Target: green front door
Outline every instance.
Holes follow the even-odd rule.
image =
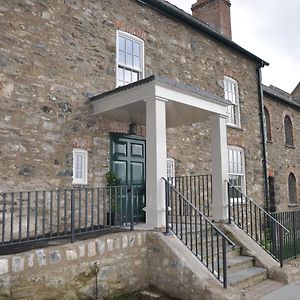
[[[128,214],[128,211],[131,211],[132,204],[133,206],[134,221],[145,221],[145,214],[143,210],[145,206],[145,141],[143,138],[119,134],[111,134],[111,141],[110,145],[111,161],[110,170],[115,173],[120,180],[121,185],[127,186],[127,194],[122,196],[121,202],[122,210],[123,212]]]

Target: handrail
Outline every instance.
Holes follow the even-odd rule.
[[[236,246],[234,242],[232,241],[215,225],[200,211],[183,195],[173,186],[175,185],[170,184],[169,181],[164,178],[162,178],[167,184],[173,188],[173,190],[177,192],[190,206],[206,220],[221,236],[225,238],[228,242],[229,243],[234,247]]]
[[[258,208],[265,214],[273,221],[278,225],[284,229],[287,233],[290,233],[290,231],[284,226],[279,222],[270,214],[266,211],[260,206],[257,204],[251,199],[237,188],[229,182],[230,181],[225,180],[229,186],[230,184],[230,186],[235,189],[242,195],[251,202],[255,206]]]
[[[251,199],[228,181],[226,181],[227,185],[228,199],[228,220],[230,224],[232,221],[248,235],[270,255],[278,261],[280,262],[280,266],[283,267],[284,238],[283,231],[289,235],[290,231],[270,214],[257,204]]]
[[[227,262],[227,245],[231,245],[234,250],[235,243],[220,230],[190,201],[167,180],[162,178],[165,182],[166,204],[166,234],[172,231],[185,245],[207,269],[210,272],[222,283],[224,288],[227,288],[228,280],[227,271],[228,267]]]

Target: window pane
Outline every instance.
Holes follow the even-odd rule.
[[[133,45],[133,54],[136,56],[140,56],[140,44],[135,42]]]
[[[132,54],[133,54],[133,42],[131,40],[127,39],[126,42],[126,52]]]
[[[124,79],[124,68],[119,67],[118,70],[118,78],[122,80]]]
[[[125,70],[125,82],[127,83],[131,83],[131,71],[129,70]]]
[[[125,38],[120,36],[119,39],[119,49],[125,51]]]
[[[125,52],[123,51],[119,51],[119,64],[123,64],[124,66],[125,62]]]
[[[136,68],[141,69],[140,58],[136,56],[134,56],[134,68]]]
[[[136,72],[132,72],[132,82],[138,81],[138,73]]]
[[[133,67],[133,56],[130,54],[126,53],[126,66],[131,67]]]

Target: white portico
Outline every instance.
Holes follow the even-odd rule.
[[[213,197],[213,217],[216,221],[223,220],[227,217],[227,196],[225,182],[228,178],[228,168],[226,122],[226,108],[229,102],[222,98],[195,87],[157,76],[152,76],[139,81],[113,90],[94,97],[90,99],[93,109],[93,115],[101,114],[104,118],[138,124],[146,126],[146,222],[149,228],[165,228],[165,186],[162,178],[167,178],[167,166],[166,129],[210,120],[211,126]]]

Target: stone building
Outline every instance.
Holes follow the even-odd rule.
[[[298,169],[297,145],[299,84],[291,96],[273,87],[262,87],[261,71],[268,63],[231,41],[230,0],[198,0],[192,7],[193,17],[164,0],[56,0],[12,0],[0,2],[1,33],[0,38],[0,233],[0,253],[1,299],[12,298],[56,299],[61,290],[76,300],[75,293],[92,297],[99,294],[108,296],[112,290],[139,289],[151,284],[174,296],[184,299],[198,299],[202,293],[210,299],[239,299],[245,288],[269,277],[276,280],[278,263],[266,253],[272,254],[282,264],[282,229],[268,214],[256,205],[244,201],[246,195],[270,210],[285,210],[297,207]],[[18,246],[18,251],[23,252],[26,244],[31,247],[35,241],[69,238],[72,243],[17,254],[7,255],[5,246]],[[181,195],[186,191],[179,190],[187,179],[187,192],[201,193],[205,202],[212,201],[212,211],[202,213]],[[236,227],[224,224],[231,212],[238,214],[238,219],[230,218],[238,227],[247,227],[239,248],[226,234],[224,227],[236,237]],[[161,230],[177,229],[178,224],[167,219],[179,216],[181,233],[179,239],[161,234]],[[181,178],[175,204],[170,204],[170,188],[174,175]],[[207,181],[198,182],[195,190],[189,186],[198,174],[204,174]],[[223,290],[219,283],[227,287],[227,269],[232,271],[231,284],[236,287]],[[144,222],[139,229],[145,232],[132,231],[136,215]],[[108,170],[114,182],[121,186],[106,189]],[[100,232],[112,233],[119,226],[125,228],[124,232],[102,236]],[[112,222],[112,214],[119,211],[119,223]],[[226,264],[226,255],[230,250],[234,261]],[[74,241],[78,235],[86,235],[87,241]],[[226,180],[237,188],[227,189]],[[138,193],[134,194],[134,184],[139,186]],[[132,203],[137,200],[137,215]],[[91,233],[98,236],[90,240]],[[244,252],[252,256],[243,257]]]
[[[194,17],[163,0],[85,1],[16,1],[2,2],[0,6],[1,19],[0,96],[1,174],[0,191],[48,189],[81,186],[105,186],[105,175],[109,169],[117,173],[125,183],[129,184],[135,181],[143,184],[154,170],[148,164],[146,169],[145,151],[158,165],[168,157],[169,171],[178,175],[205,174],[219,171],[219,183],[226,179],[263,205],[268,194],[267,185],[266,143],[262,118],[263,105],[260,81],[260,69],[268,63],[231,41],[230,1],[208,1],[198,0],[192,7]],[[153,146],[146,137],[153,135],[153,140],[158,141],[156,136],[161,120],[153,119],[149,124],[157,122],[154,129],[147,129],[145,104],[133,104],[134,91],[140,89],[136,96],[145,101],[147,89],[153,84],[168,91],[166,110],[167,152],[160,157],[159,145]],[[211,142],[216,136],[210,133],[217,128],[213,124],[213,114],[222,117],[218,124],[227,116],[227,125],[213,143],[219,147],[211,146]],[[224,183],[214,192],[225,201]],[[133,152],[125,160],[119,158],[129,146]],[[118,107],[100,105],[110,98]],[[166,167],[155,174],[168,174]],[[226,134],[228,147],[222,138],[222,134]]]
[[[299,201],[299,172],[300,168],[299,152],[297,148],[299,133],[299,128],[300,116],[299,111],[300,107],[299,98],[299,84],[291,94],[273,86],[264,86],[264,106],[266,125],[267,149],[268,156],[270,200],[270,211],[287,211],[293,209],[298,209]]]

